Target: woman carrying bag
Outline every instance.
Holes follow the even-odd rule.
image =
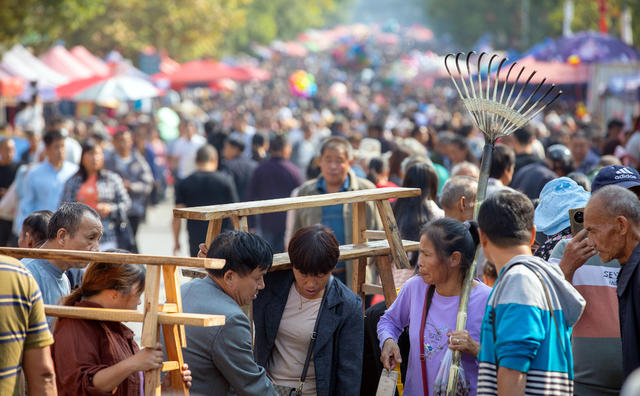
[[[265,287],[254,302],[253,309],[255,328],[255,346],[254,353],[258,364],[264,367],[281,395],[298,394],[302,395],[337,396],[359,395],[359,388],[362,364],[363,336],[362,300],[342,283],[332,277],[331,272],[338,262],[339,246],[335,237],[329,229],[321,225],[300,228],[291,239],[288,249],[293,271],[272,271],[265,276]]]
[[[410,351],[404,392],[404,396],[433,396],[437,374],[449,348],[462,351],[462,364],[468,384],[470,396],[476,395],[478,366],[477,357],[479,350],[480,328],[491,288],[476,280],[470,296],[467,330],[455,331],[458,308],[464,275],[473,261],[478,240],[477,225],[473,223],[462,223],[447,217],[428,223],[421,233],[418,263],[419,273],[406,282],[392,305],[379,320],[378,327],[378,337],[382,351],[381,360],[385,368],[391,370],[401,361],[397,340],[405,327],[409,325]]]

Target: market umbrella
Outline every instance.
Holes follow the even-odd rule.
[[[606,34],[589,31],[585,31],[570,36],[552,40],[547,40],[541,45],[537,45],[530,51],[537,61],[551,61],[564,62],[568,61],[570,57],[575,57],[581,63],[602,63],[640,61],[640,55],[636,49],[628,45],[616,37]]]
[[[109,78],[106,76],[92,76],[92,77],[76,80],[66,84],[58,86],[55,90],[56,94],[59,99],[71,99],[79,93],[96,84]]]
[[[99,82],[74,96],[74,100],[81,101],[95,102],[99,104],[109,104],[115,102],[132,101],[160,96],[160,91],[152,84],[144,79],[128,76],[115,76]]]
[[[190,84],[200,84],[207,83],[226,78],[231,79],[242,78],[244,74],[221,62],[210,60],[194,60],[196,61],[187,62],[183,64],[174,72],[167,75],[167,79],[170,81],[172,86],[182,86]]]

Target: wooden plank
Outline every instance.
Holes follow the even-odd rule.
[[[206,268],[219,269],[224,267],[225,260],[221,259],[162,256],[147,255],[123,253],[97,252],[68,250],[15,248],[0,247],[0,254],[21,258],[37,258],[49,260],[60,260],[72,262],[100,262],[120,264],[144,264],[153,266],[164,265],[171,265],[201,268]]]
[[[144,347],[154,347],[158,341],[158,303],[160,284],[161,269],[156,266],[147,267],[144,295],[144,316],[141,340],[141,345]]]
[[[161,375],[162,369],[156,369],[150,370],[145,372],[144,377],[145,386],[144,387],[144,395],[150,395],[161,396]]]
[[[394,282],[389,255],[385,256],[380,256],[377,260],[377,264],[380,277],[383,289],[383,294],[385,298],[385,303],[388,309],[396,298],[397,294]]]
[[[217,219],[209,221],[207,233],[205,241],[206,246],[209,247],[214,238],[221,233],[222,227],[222,219]]]
[[[177,304],[173,303],[167,303],[159,305],[158,311],[160,312],[169,313],[177,313],[178,311]]]
[[[175,361],[166,361],[162,363],[162,366],[161,371],[164,372],[176,370],[179,370],[181,366],[180,366],[179,362]]]
[[[366,202],[357,202],[352,204],[352,237],[354,245],[358,245],[366,242],[363,234],[366,230]],[[364,305],[364,293],[361,289],[361,285],[365,282],[367,260],[365,256],[354,260],[353,263],[353,270],[351,282],[351,290],[362,298],[363,303]]]
[[[388,200],[375,201],[382,221],[387,238],[395,264],[399,268],[411,268],[406,254],[403,245],[392,209]]]
[[[45,315],[50,316],[77,319],[125,322],[143,322],[145,313],[135,310],[111,309],[83,307],[75,307],[51,305],[45,305]],[[166,313],[158,312],[158,321],[160,324],[193,326],[200,327],[207,327],[220,326],[225,324],[225,317],[222,315],[211,315],[187,313]]]
[[[231,217],[232,215],[243,216],[277,212],[304,208],[380,200],[411,197],[420,195],[420,189],[414,188],[400,188],[392,187],[386,188],[374,189],[295,197],[217,205],[186,208],[177,208],[173,210],[174,217],[195,220],[211,220]]]
[[[180,326],[174,325],[163,325],[162,327],[165,344],[165,348],[168,359],[176,363],[176,368],[172,369],[168,374],[170,378],[169,387],[168,391],[173,395],[188,395],[189,393],[188,389],[182,380],[181,368],[184,363],[184,360],[182,352],[181,335],[179,331]],[[170,370],[162,370],[166,372]]]
[[[391,251],[387,240],[381,240],[377,241],[371,241],[364,243],[355,245],[351,244],[340,246],[340,255],[339,260],[344,261],[351,260],[363,257],[365,258],[369,257],[389,255]],[[291,269],[288,253],[274,254],[272,267],[270,271]],[[192,277],[203,277],[207,275],[204,270],[192,268],[183,268],[182,271],[183,276]],[[419,242],[402,240],[403,249],[407,251],[417,251],[419,248]]]
[[[364,237],[367,239],[380,240],[387,239],[385,231],[381,230],[366,230],[364,233]]]
[[[383,288],[382,286],[373,284],[366,283],[361,286],[362,291],[367,295],[376,294],[383,294]]]
[[[182,312],[182,303],[180,287],[180,283],[176,266],[169,266],[167,265],[162,267],[162,273],[164,281],[165,293],[167,303],[175,304],[176,308],[176,312]],[[182,346],[186,347],[186,338],[184,329],[184,325],[179,327],[178,332],[180,336]]]

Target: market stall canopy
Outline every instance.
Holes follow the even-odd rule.
[[[33,55],[26,49],[22,46],[18,44],[4,54],[2,60],[2,66],[12,75],[21,77],[30,82],[37,82],[38,87],[54,87],[70,82],[67,77],[53,70]]]
[[[92,76],[92,77],[76,80],[66,84],[56,87],[56,94],[59,99],[71,99],[79,93],[96,84],[110,77],[106,76]]]
[[[236,80],[241,81],[265,81],[271,79],[271,73],[264,69],[248,64],[240,64],[233,68],[239,73],[238,76],[242,78],[235,78]]]
[[[538,61],[556,62],[591,63],[602,63],[625,62],[636,61],[640,60],[640,55],[636,49],[628,45],[616,37],[606,34],[589,31],[583,31],[575,34],[571,36],[554,39],[548,39],[543,42],[536,45],[524,55],[531,55]]]
[[[95,84],[74,96],[75,101],[81,101],[94,102],[100,104],[110,105],[116,102],[132,101],[156,97],[160,95],[160,91],[149,82],[143,79],[127,76],[114,76]]]
[[[81,46],[75,46],[69,52],[81,63],[91,70],[95,75],[102,76],[106,76],[110,75],[110,70],[107,64],[100,59],[89,52],[85,47]]]
[[[83,64],[61,45],[56,45],[39,58],[41,61],[55,71],[67,77],[71,81],[92,77],[95,73],[89,68]]]
[[[0,66],[0,96],[17,96],[21,94],[24,88],[24,79],[12,75]]]
[[[196,60],[182,64],[176,71],[165,76],[170,82],[173,87],[178,87],[193,84],[204,84],[213,82],[217,80],[226,79],[236,79],[241,80],[247,75],[221,62],[210,60]]]
[[[539,84],[546,77],[545,84],[568,85],[587,83],[590,78],[591,66],[583,64],[577,64],[573,65],[568,63],[554,61],[548,62],[536,60],[533,56],[529,56],[515,62],[516,64],[510,74],[508,81],[512,83],[516,81],[518,75],[523,66],[526,68],[520,77],[519,83],[525,83],[533,71],[537,71],[530,82],[532,84]],[[500,81],[504,81],[507,77],[508,71],[511,66],[505,64],[500,73]]]

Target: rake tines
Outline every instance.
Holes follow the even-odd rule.
[[[489,59],[486,79],[483,83],[481,68],[483,56],[487,55],[484,51],[478,56],[476,73],[477,77],[473,75],[470,66],[471,56],[476,53],[472,51],[466,55],[466,77],[460,66],[462,53],[446,55],[444,62],[447,71],[464,105],[470,113],[477,127],[493,142],[499,137],[508,135],[525,124],[541,112],[556,99],[562,92],[553,85],[538,99],[533,99],[546,81],[545,77],[530,94],[525,92],[536,72],[532,72],[520,88],[516,88],[525,70],[524,65],[519,71],[514,83],[509,84],[509,78],[517,63],[512,63],[503,82],[500,82],[500,74],[503,66],[507,59],[502,57],[495,74],[492,79],[492,66],[498,55],[494,54]],[[455,65],[458,74],[455,78],[449,67],[448,62],[450,57],[455,57]],[[555,88],[556,94],[552,94]]]

